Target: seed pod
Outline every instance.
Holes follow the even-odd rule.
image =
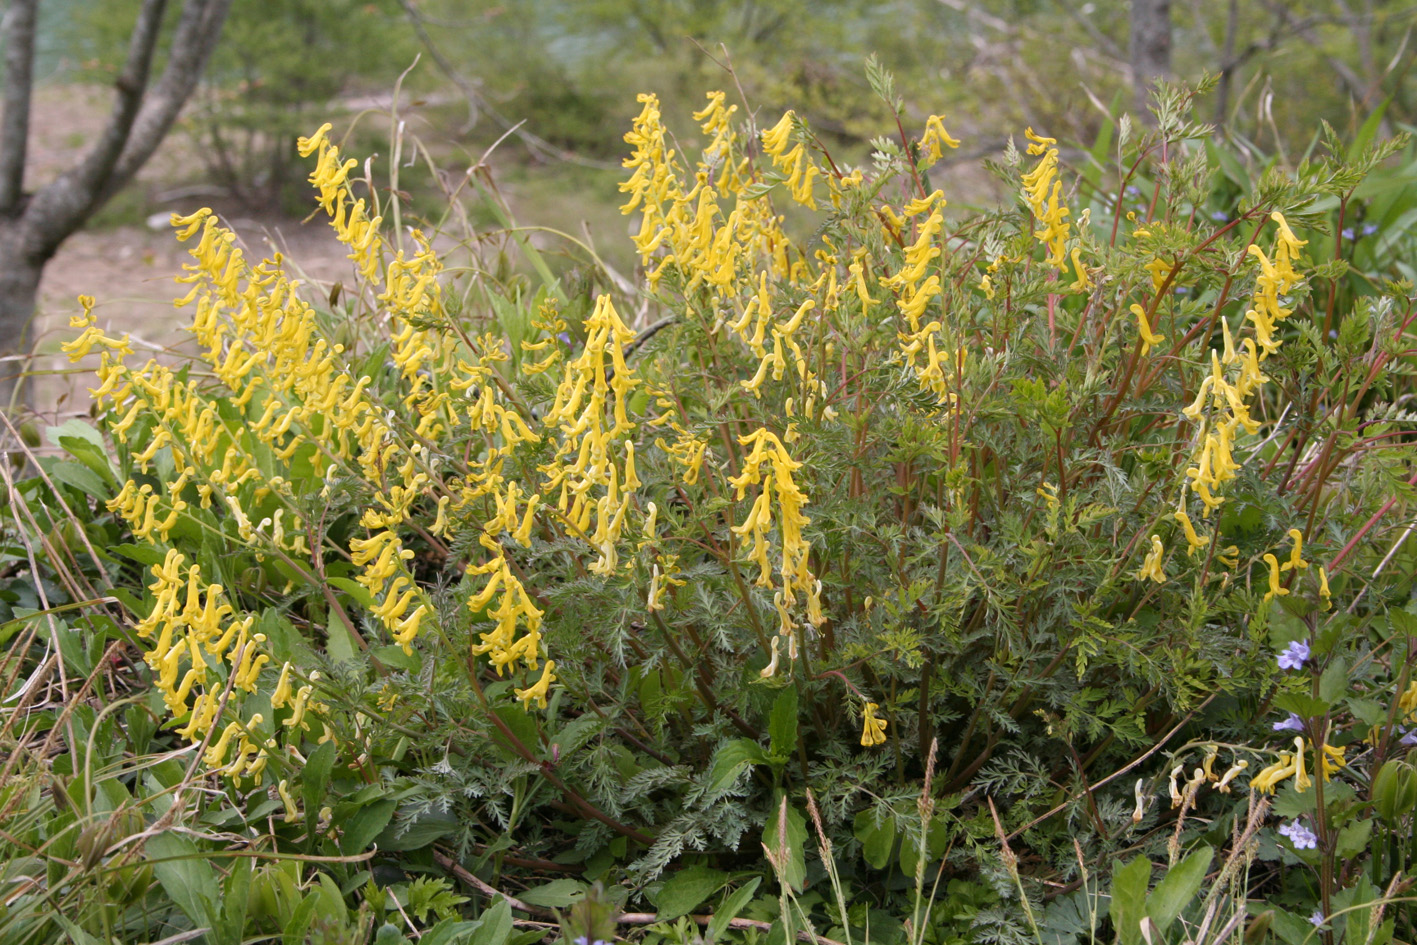
[[[1377,813],[1382,820],[1389,825],[1393,825],[1402,817],[1412,812],[1417,805],[1417,771],[1404,762],[1394,759],[1386,762],[1373,778],[1370,795]]]

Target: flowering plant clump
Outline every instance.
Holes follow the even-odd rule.
[[[622,186],[644,277],[636,294],[574,293],[552,278],[521,308],[517,346],[491,330],[477,293],[457,291],[435,234],[388,231],[373,189],[322,128],[300,142],[321,207],[353,263],[346,315],[311,303],[277,255],[255,264],[209,210],[173,218],[194,259],[181,278],[200,357],[180,368],[143,363],[85,314],[71,356],[100,351],[95,399],[121,475],[107,506],[133,536],[120,553],[148,570],[127,603],[170,729],[236,792],[273,782],[290,820],[336,844],[291,786],[318,751],[346,782],[385,850],[431,836],[480,869],[491,855],[643,885],[691,850],[732,862],[755,829],[788,887],[803,887],[803,806],[872,870],[892,861],[896,831],[921,838],[900,847],[903,869],[960,868],[996,830],[982,797],[998,802],[997,836],[1030,846],[1039,878],[1071,877],[1078,859],[1162,841],[1157,827],[1247,783],[1256,793],[1340,784],[1354,733],[1328,724],[1341,687],[1376,705],[1412,644],[1395,621],[1348,678],[1331,677],[1343,627],[1411,591],[1411,567],[1381,568],[1412,448],[1394,404],[1411,394],[1410,305],[1383,295],[1355,314],[1323,311],[1329,269],[1304,254],[1315,200],[1362,173],[1336,161],[1281,179],[1217,222],[1207,209],[1206,129],[1183,119],[1190,91],[1164,92],[1155,133],[1119,139],[1119,165],[1071,171],[1042,133],[995,168],[1018,200],[986,218],[957,219],[929,175],[957,143],[939,115],[910,120],[874,65],[868,75],[902,130],[857,166],[832,155],[796,113],[757,129],[714,91],[696,118],[708,143],[696,160],[677,152],[654,95],[640,95]],[[1314,834],[1292,812],[1286,832],[1295,850],[1336,850],[1322,818]],[[1238,757],[1275,731],[1299,734],[1268,768]],[[1188,779],[1176,735],[1203,732],[1204,758]],[[1284,723],[1246,713],[1280,688]],[[1163,747],[1175,756],[1165,813],[1166,768],[1147,759]],[[1297,692],[1309,669],[1325,707]],[[1410,705],[1375,736],[1386,746]]]

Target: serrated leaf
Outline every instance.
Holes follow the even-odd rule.
[[[1334,657],[1320,677],[1319,692],[1320,699],[1331,704],[1336,701],[1342,696],[1347,685],[1347,664],[1341,657]]]

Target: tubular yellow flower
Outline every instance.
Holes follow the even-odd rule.
[[[1166,583],[1167,578],[1162,566],[1165,551],[1159,536],[1151,535],[1151,551],[1146,557],[1142,566],[1136,573],[1136,580],[1143,580],[1150,579],[1158,584]]]
[[[924,168],[932,165],[939,160],[943,153],[942,148],[958,148],[960,142],[948,134],[943,125],[943,115],[930,115],[926,122],[926,131],[920,142]]]
[[[866,702],[863,711],[863,731],[861,736],[860,743],[863,747],[872,747],[884,743],[886,739],[885,732],[887,721],[874,715],[879,706],[875,702]]]
[[[1298,528],[1291,528],[1287,533],[1294,543],[1289,559],[1280,567],[1280,572],[1289,571],[1295,569],[1306,569],[1309,565],[1302,557],[1303,534]]]
[[[1147,313],[1140,304],[1132,304],[1129,309],[1137,318],[1140,336],[1143,343],[1141,354],[1145,356],[1150,350],[1152,346],[1165,340],[1164,336],[1158,335],[1153,332],[1150,326]]]
[[[1265,554],[1263,559],[1269,567],[1269,588],[1263,599],[1266,603],[1278,596],[1285,596],[1289,594],[1289,590],[1280,585],[1280,566],[1274,554]]]
[[[1323,608],[1326,610],[1331,607],[1331,594],[1329,586],[1328,577],[1323,566],[1319,566],[1320,585],[1319,592],[1322,600]]]
[[[540,679],[531,687],[524,689],[518,688],[514,690],[516,696],[523,704],[523,709],[530,709],[532,702],[536,703],[537,707],[544,710],[548,707],[548,692],[550,684],[556,680],[554,673],[555,661],[547,660]]]
[[[1285,779],[1295,774],[1297,770],[1293,755],[1281,752],[1278,762],[1267,767],[1251,778],[1249,784],[1251,789],[1264,793],[1274,793],[1277,785]]]
[[[1188,543],[1188,557],[1193,556],[1196,551],[1207,546],[1210,542],[1210,536],[1198,536],[1190,519],[1186,512],[1182,509],[1177,511],[1173,517],[1181,524]]]

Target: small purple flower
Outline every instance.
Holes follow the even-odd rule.
[[[1326,920],[1321,910],[1317,909],[1309,916],[1308,921],[1317,928],[1322,926]]]
[[[1310,657],[1310,648],[1308,641],[1292,641],[1287,648],[1278,656],[1277,660],[1279,668],[1287,670],[1296,670],[1301,669]]]
[[[571,336],[566,332],[560,332],[556,336],[558,340],[569,346],[572,342]]]
[[[1224,223],[1229,221],[1230,217],[1224,210],[1217,210],[1211,213],[1210,218],[1217,223]]]
[[[1299,821],[1293,821],[1283,825],[1279,829],[1280,834],[1290,839],[1296,850],[1317,848],[1317,836]]]
[[[1405,731],[1398,744],[1409,747],[1417,747],[1417,726],[1412,729]]]
[[[1291,712],[1285,720],[1278,722],[1272,724],[1272,730],[1277,732],[1282,731],[1304,732],[1305,727],[1303,719],[1295,713]]]
[[[573,945],[608,945],[610,944],[599,939],[591,940],[586,936],[582,935],[573,939]]]
[[[1127,185],[1124,191],[1125,196],[1135,197],[1140,194],[1139,188],[1133,185]]]
[[[1352,242],[1355,238],[1355,230],[1351,227],[1345,227],[1341,232],[1343,239],[1347,241]]]
[[[1367,223],[1362,226],[1360,230],[1360,237],[1366,237],[1372,235],[1378,232],[1379,228],[1378,224]]]

